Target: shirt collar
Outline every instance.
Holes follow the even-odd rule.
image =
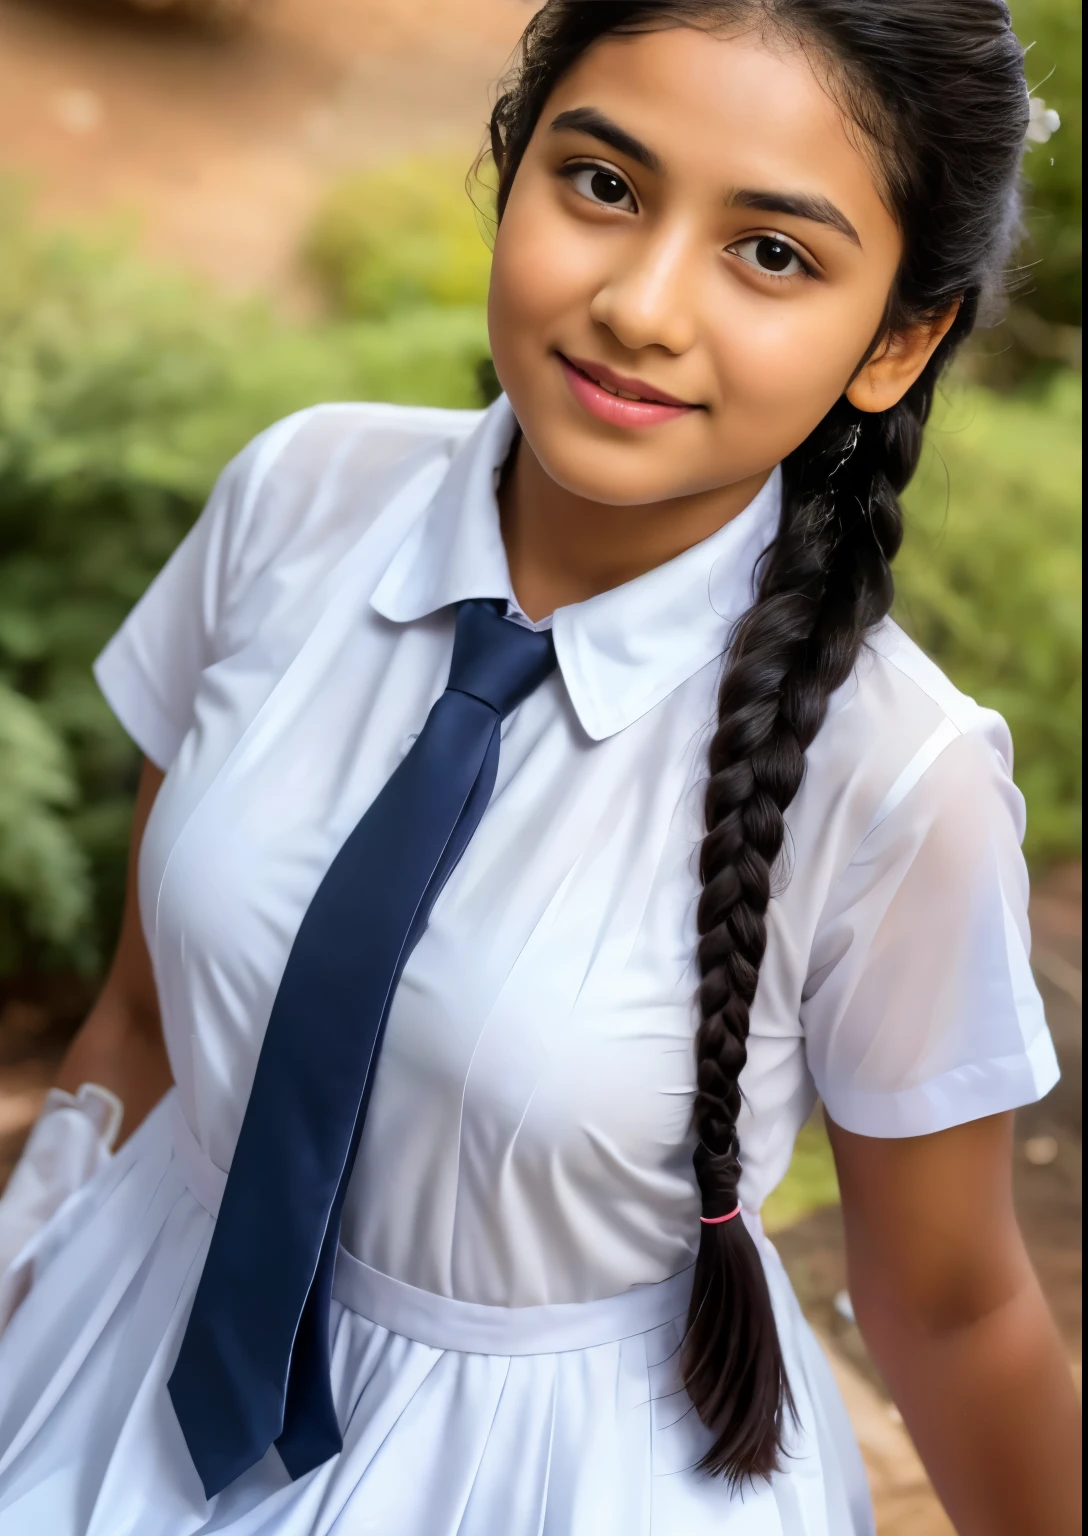
[[[777,534],[781,500],[781,472],[777,468],[752,502],[721,529],[668,562],[595,597],[557,609],[552,622],[559,668],[575,711],[588,736],[599,741],[627,727],[658,704],[699,669],[723,656],[733,626],[753,602],[756,562]],[[520,613],[512,588],[499,522],[495,482],[518,425],[504,395],[490,407],[474,430],[458,448],[436,493],[392,558],[372,596],[371,606],[390,621],[410,622],[471,597],[505,598],[513,612]]]

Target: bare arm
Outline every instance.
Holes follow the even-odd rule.
[[[84,1081],[97,1082],[112,1090],[125,1105],[120,1140],[131,1134],[171,1085],[172,1077],[163,1042],[156,988],[138,911],[136,871],[139,851],[147,819],[164,776],[161,770],[145,759],[138,788],[130,842],[127,886],[121,931],[114,958],[98,998],[63,1059],[56,1085],[74,1093]]]
[[[929,1136],[887,1140],[858,1136],[828,1123],[842,1191],[850,1293],[859,1324],[960,1536],[1073,1536],[1081,1530],[1079,1409],[1065,1354],[1025,1250],[1013,1210],[1011,1183],[1012,1116],[999,1114]]]

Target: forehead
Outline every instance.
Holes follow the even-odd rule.
[[[777,38],[713,33],[685,26],[624,35],[607,35],[589,49],[560,82],[545,107],[540,126],[544,132],[557,113],[577,105],[595,107],[645,143],[659,157],[665,178],[718,198],[741,186],[811,193],[831,198],[857,226],[891,223],[857,127],[846,120],[820,68],[819,56]]]

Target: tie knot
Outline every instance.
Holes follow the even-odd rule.
[[[551,631],[536,632],[506,619],[502,613],[502,604],[491,600],[474,599],[462,603],[458,609],[453,652],[447,689],[469,694],[487,704],[504,718],[544,680],[557,664]]]

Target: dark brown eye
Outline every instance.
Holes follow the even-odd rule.
[[[634,199],[629,187],[620,176],[601,167],[583,164],[565,172],[575,189],[591,203],[612,207],[623,207],[625,211],[637,212]]]
[[[728,251],[758,271],[778,277],[811,276],[810,272],[793,247],[784,240],[773,236],[746,238],[729,247]]]
[[[795,257],[793,250],[781,241],[765,236],[757,242],[755,252],[756,260],[764,269],[777,273],[785,271]]]
[[[609,204],[621,203],[628,194],[628,189],[620,179],[611,173],[601,170],[596,170],[592,175],[590,182],[591,193],[599,200]]]

